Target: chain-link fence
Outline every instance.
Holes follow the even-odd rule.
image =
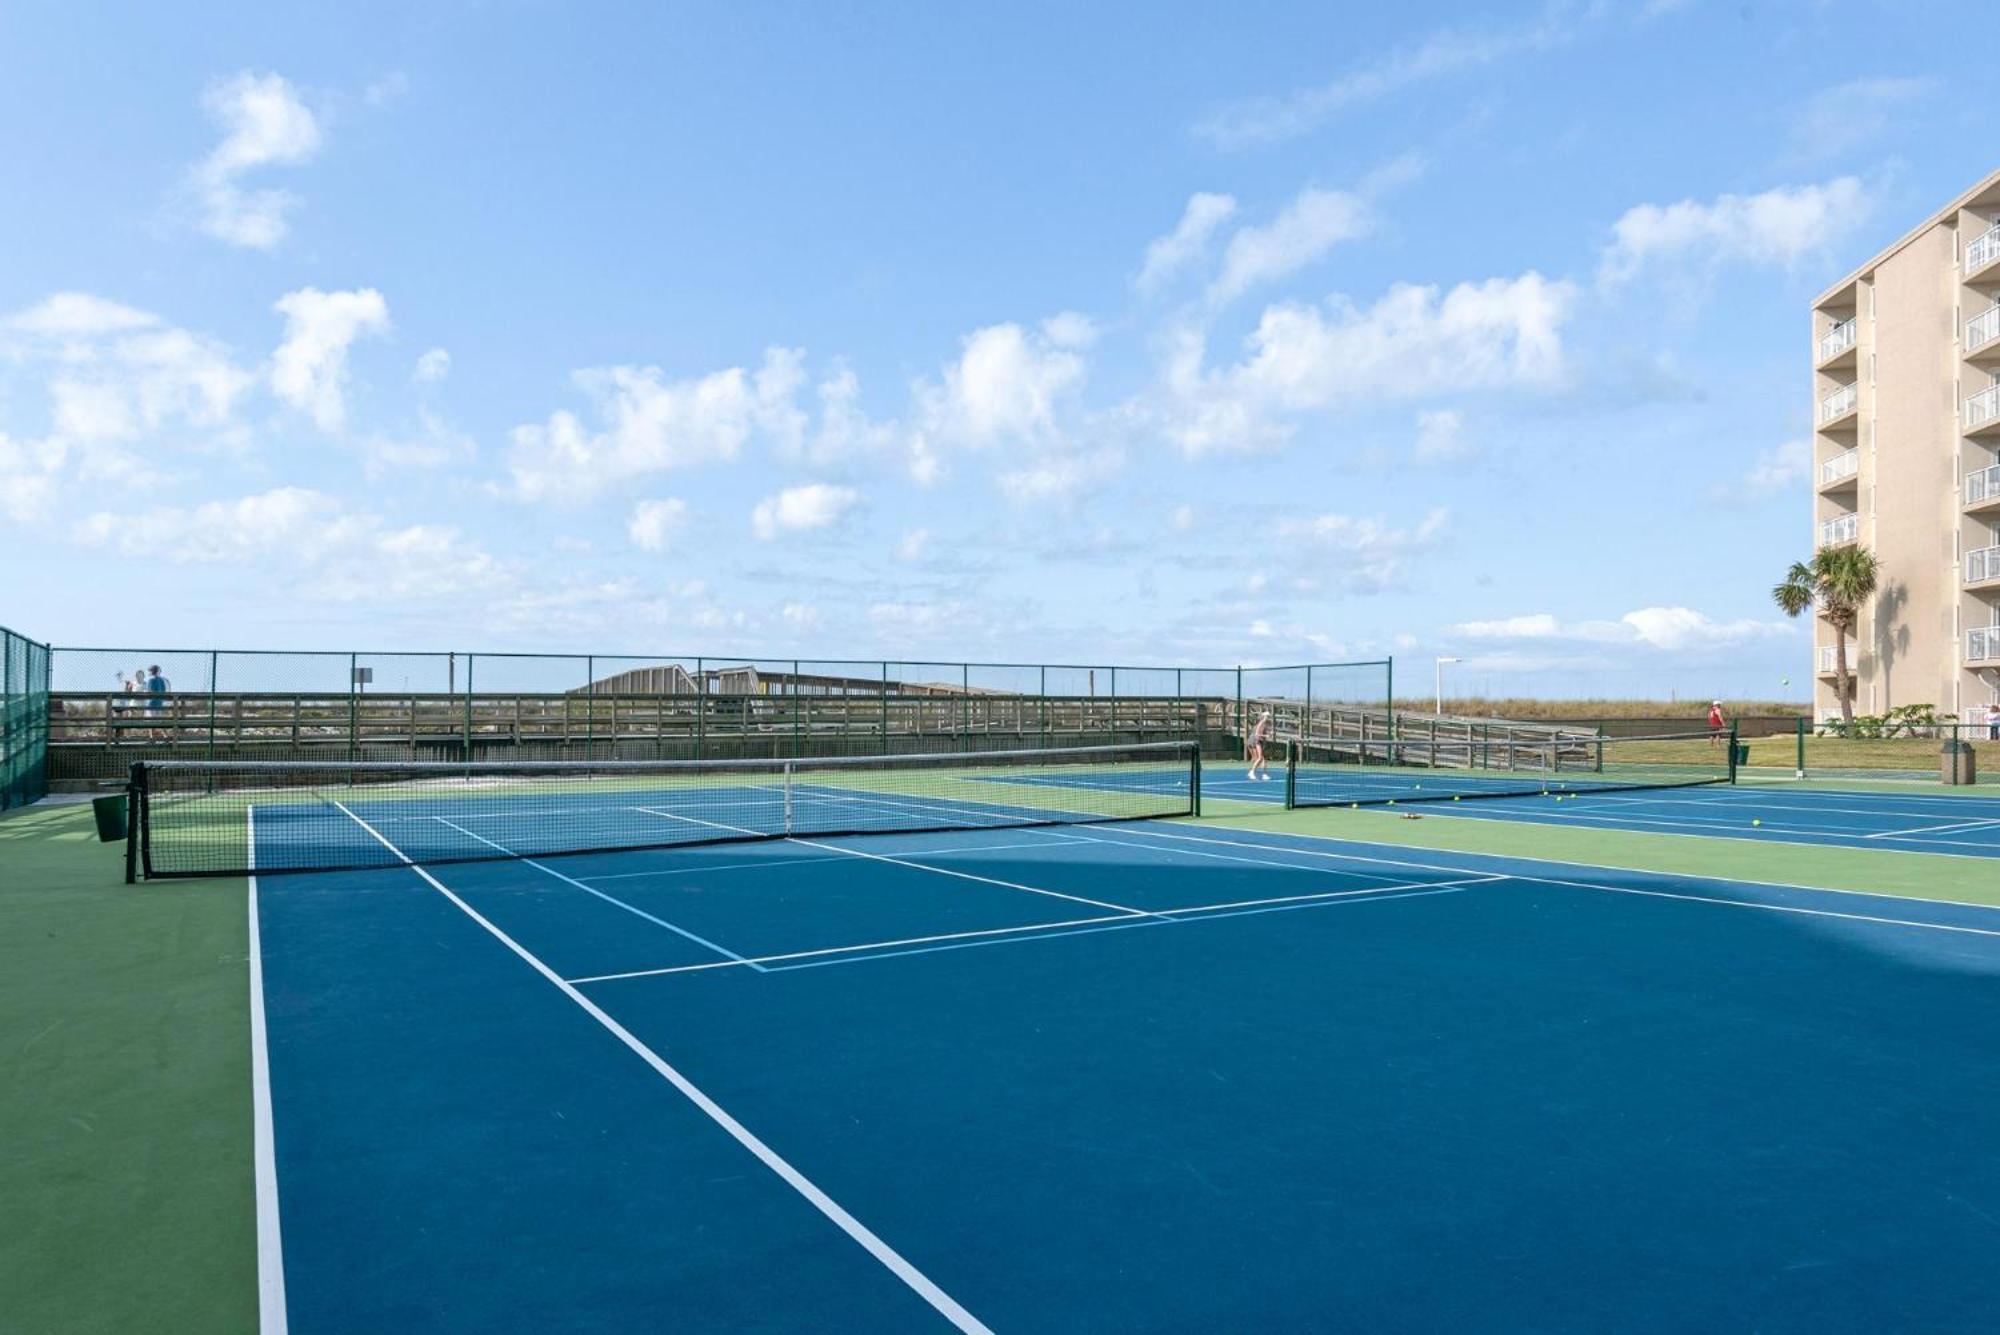
[[[1240,755],[1246,691],[1296,686],[1312,709],[1336,707],[1386,718],[1390,681],[1388,661],[1267,670],[1160,667],[738,658],[688,655],[305,653],[116,648],[54,649],[50,783],[75,792],[124,776],[134,759],[474,760],[771,758],[918,753],[1194,740],[1215,756]]]
[[[32,802],[43,796],[48,782],[46,760],[50,723],[50,648],[0,627],[0,811]]]

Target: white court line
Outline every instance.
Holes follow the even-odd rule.
[[[1152,916],[1145,911],[1126,906],[946,868],[936,867],[884,854],[867,852],[799,837],[786,837],[786,842],[847,856],[883,862],[929,872],[936,875],[968,880],[1079,903],[1132,915]],[[650,808],[636,808],[657,815],[766,837],[768,832],[755,831]]]
[[[502,845],[455,824],[444,817],[432,817],[435,821],[519,860],[534,869],[581,890],[633,915],[650,922],[733,961],[746,962],[744,957],[671,922],[636,907],[531,858],[519,857]]]
[[[253,1162],[256,1218],[260,1335],[285,1335],[288,1329],[277,1177],[259,909],[259,891],[255,855],[255,804],[246,808],[248,847],[248,961],[251,1041],[252,1048]]]
[[[1894,838],[1920,834],[1967,830],[2000,826],[2000,819],[1986,818],[1982,819],[1875,833],[1862,836],[1871,839]]]
[[[1621,887],[1556,875],[1523,876],[1514,872],[1505,878],[1529,884],[1542,884],[1638,894],[1839,919],[1848,919],[1916,928],[2000,937],[2000,929],[1974,928],[1905,919],[1790,906],[1762,904],[1738,899]],[[1406,860],[1176,834],[1160,831],[1130,829],[1124,832],[1151,837],[1293,853],[1297,855],[1464,873],[1472,869]],[[1920,897],[1744,880],[1734,884],[1755,885],[1820,894],[1837,894],[1885,900],[1928,903],[1960,909],[1995,912],[1995,906]],[[1676,880],[1709,881],[1715,879],[1643,868],[1617,868]],[[1503,860],[1556,864],[1553,860],[1508,854],[1473,854]],[[1325,835],[1289,834],[1283,837],[1338,842]]]
[[[537,957],[478,912],[366,822],[337,802],[333,804],[391,851],[403,863],[581,1008],[796,1192],[966,1335],[994,1335],[986,1326],[875,1233],[870,1230],[659,1055]]]
[[[1442,882],[1417,882],[1159,910],[1157,919],[1121,914],[1000,928],[971,930],[775,954],[742,961],[767,966],[791,961],[998,936],[1029,936],[1072,928],[1109,924],[1140,926],[1187,921],[1182,915],[1197,914],[1217,915],[1227,911],[1271,905],[1337,901],[1347,899],[1412,897],[1406,892],[1453,889],[1510,878],[1496,875]],[[735,967],[731,962],[717,961],[691,965],[673,966],[568,979],[576,985],[709,971]]]
[[[1205,858],[1259,865],[1309,874],[1340,875],[1392,881],[1397,878],[1377,873],[1330,869],[1238,855],[1215,853],[1191,849],[1161,849],[1102,836],[1076,836],[1077,838],[1109,846],[1130,848],[1143,851],[1157,851],[1163,854]],[[1510,879],[1505,874],[1482,874],[1481,879]],[[1186,912],[1190,910],[1160,910],[1164,913]]]
[[[1466,818],[1507,821],[1507,812],[1516,812],[1535,822],[1593,822],[1625,829],[1635,825],[1667,827],[1664,833],[1685,837],[1726,838],[1768,844],[1773,836],[1796,835],[1891,839],[1900,837],[1901,832],[1891,831],[1871,836],[1857,836],[1837,827],[1767,822],[1760,827],[1764,836],[1708,833],[1716,829],[1741,829],[1751,813],[1729,821],[1684,817],[1646,817],[1549,810],[1542,807],[1497,808],[1491,811],[1426,804],[1441,807],[1435,814]],[[1917,848],[1897,851],[1919,851],[1935,856],[1980,858],[1978,854],[1958,854],[1941,851],[1941,845],[1982,848],[1992,847],[1987,842],[1974,840],[1926,839],[1912,841]],[[1854,847],[1846,844],[1833,844],[1828,847]]]
[[[968,880],[1113,910],[1133,916],[1155,917],[1161,914],[1128,906],[980,875],[949,868],[937,867],[900,857],[848,848],[794,836],[788,842],[865,859],[902,866],[943,876]]]
[[[1882,807],[1852,807],[1810,802],[1805,803],[1772,801],[1751,790],[1739,788],[1705,798],[1650,796],[1633,791],[1620,793],[1580,794],[1598,801],[1674,805],[1695,805],[1710,808],[1751,807],[1759,811],[1774,810],[1795,811],[1811,814],[1848,814],[1879,817],[1917,817],[1937,814],[1931,811],[1921,812],[1897,811]],[[1984,799],[1942,799],[1957,802],[1978,802]],[[1687,790],[1674,789],[1665,791],[1683,792]],[[1993,816],[1979,819],[2000,819]]]
[[[826,857],[771,859],[690,867],[675,867],[587,876],[578,878],[594,884],[610,880],[683,876],[703,873],[786,867],[828,862]],[[1026,842],[924,851],[922,855],[928,858],[1019,849],[1046,848],[1046,844]],[[664,850],[606,850],[615,853],[637,851],[676,851],[675,846],[669,846]]]

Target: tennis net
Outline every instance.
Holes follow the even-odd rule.
[[[1198,813],[1200,774],[1197,743],[1175,742],[1023,751],[776,760],[429,763],[158,761],[132,766],[134,815],[127,867],[149,878],[374,868],[796,837],[1020,827],[1184,816]]]
[[[1585,734],[1525,740],[1456,739],[1393,741],[1339,741],[1292,745],[1287,761],[1286,800],[1288,807],[1346,806],[1547,794],[1562,795],[1733,782],[1733,739],[1726,735],[1701,733],[1629,738],[1605,738]]]

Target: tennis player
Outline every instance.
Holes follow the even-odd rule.
[[[1246,776],[1250,780],[1269,781],[1270,776],[1265,771],[1267,763],[1265,749],[1272,736],[1273,729],[1272,714],[1268,709],[1260,714],[1251,734],[1249,751],[1250,767]]]
[[[1725,721],[1722,702],[1716,699],[1712,703],[1707,716],[1707,725],[1711,731],[1712,739],[1718,743],[1722,741],[1725,727]]]

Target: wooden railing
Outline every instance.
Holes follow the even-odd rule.
[[[136,759],[380,759],[699,758],[912,752],[1195,738],[1226,751],[1236,730],[1237,702],[1218,698],[1120,697],[611,694],[175,693],[159,696],[64,691],[50,696],[50,781],[58,791],[78,791],[119,778]]]

